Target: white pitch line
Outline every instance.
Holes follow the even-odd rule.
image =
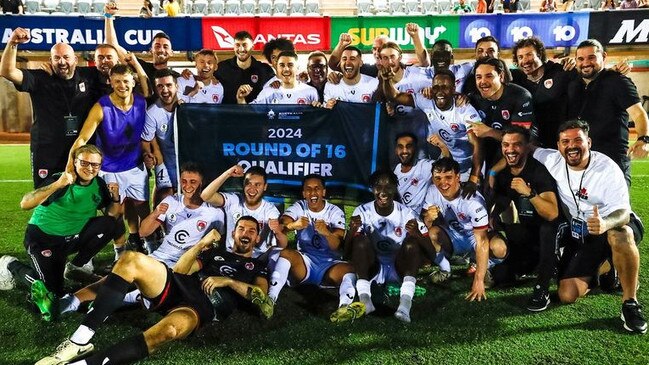
[[[0,179],[0,183],[19,183],[30,182],[33,180],[25,179],[11,179],[3,180],[5,179],[1,180]]]

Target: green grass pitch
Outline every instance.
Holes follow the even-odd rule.
[[[460,276],[464,269],[456,267],[452,281],[446,286],[427,286],[428,292],[424,297],[416,298],[412,310],[412,323],[406,326],[390,316],[372,316],[342,325],[328,323],[328,315],[337,306],[337,294],[332,291],[321,292],[287,289],[282,292],[273,319],[269,321],[245,312],[237,312],[225,322],[210,324],[189,339],[167,346],[144,362],[150,364],[454,364],[649,364],[649,337],[628,334],[622,327],[620,318],[621,296],[595,292],[573,305],[557,306],[555,297],[549,309],[541,313],[530,313],[523,308],[531,291],[529,282],[518,287],[488,291],[488,301],[480,303],[468,303],[463,299],[470,287],[470,279]],[[45,323],[27,309],[24,290],[0,292],[0,364],[30,364],[51,353],[60,342],[72,333],[82,318],[82,314],[74,313],[55,323]],[[31,189],[28,146],[3,145],[0,150],[0,253],[13,255],[25,260],[26,256],[22,243],[24,230],[31,212],[20,211],[19,202],[23,194]],[[143,330],[157,321],[158,317],[140,310],[131,310],[118,313],[109,318],[93,340],[96,348],[104,348],[120,339]],[[649,161],[638,161],[633,163],[632,207],[645,221],[649,221]],[[649,305],[648,250],[646,244],[640,244],[641,262],[639,302]],[[113,255],[107,248],[101,255],[100,261],[108,262]]]

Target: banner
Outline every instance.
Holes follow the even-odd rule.
[[[632,45],[649,44],[649,10],[645,9],[636,9],[626,11],[620,10],[591,13],[590,19],[589,38],[593,38],[597,39],[604,45],[623,45],[628,46]]]
[[[263,166],[269,175],[267,195],[284,198],[301,199],[301,184],[303,177],[309,174],[319,174],[327,180],[327,193],[330,198],[358,203],[370,200],[368,184],[370,174],[379,167],[387,167],[386,123],[379,104],[356,104],[339,102],[333,110],[296,105],[229,105],[183,104],[176,110],[177,154],[180,165],[186,161],[195,161],[205,168],[206,181],[210,181],[235,164],[240,164],[246,169],[251,166]],[[231,179],[224,190],[241,191],[241,179]]]
[[[302,17],[298,19],[294,17],[276,17],[272,18],[256,17],[203,17],[201,26],[203,47],[215,50],[232,50],[234,45],[233,37],[238,31],[245,30],[252,34],[255,50],[262,50],[265,43],[275,38],[285,38],[292,41],[297,51],[304,51],[327,50],[331,48],[330,39],[330,19],[326,17]]]
[[[19,50],[36,50],[49,51],[54,44],[61,42],[70,44],[77,51],[93,51],[98,44],[104,43],[104,17],[54,16],[6,16],[0,16],[2,36],[1,43],[4,48],[13,30],[18,27],[29,29],[31,40],[27,43],[19,46]],[[118,42],[121,46],[130,51],[145,51],[150,49],[150,45],[154,35],[163,30],[171,39],[174,50],[197,50],[202,48],[200,37],[193,36],[189,29],[200,29],[200,19],[187,17],[181,18],[157,17],[148,19],[129,17],[122,17],[114,20]]]
[[[332,48],[336,45],[341,33],[351,33],[353,45],[364,51],[371,51],[374,38],[380,35],[386,35],[404,50],[415,50],[411,38],[405,30],[405,25],[410,22],[419,24],[420,30],[420,36],[426,48],[430,48],[437,39],[445,39],[450,41],[453,46],[458,46],[459,21],[460,16],[413,16],[337,17],[331,19],[331,34]]]

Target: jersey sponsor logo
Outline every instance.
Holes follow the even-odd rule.
[[[457,232],[459,232],[463,231],[463,227],[461,223],[460,223],[456,220],[452,220],[448,223],[451,228]]]
[[[42,250],[40,254],[44,257],[48,257],[48,258],[52,256],[52,251],[48,249],[46,250]]]
[[[190,235],[188,231],[184,230],[178,230],[174,235],[174,239],[177,243],[182,244],[184,244],[188,236]]]
[[[251,74],[250,80],[251,78],[251,82],[256,83],[257,83],[259,79],[258,75],[254,74],[252,76]]]
[[[482,216],[475,218],[474,219],[474,220],[476,223],[479,222],[487,216],[488,215],[482,215]]]
[[[38,176],[42,179],[46,178],[49,174],[49,173],[48,169],[39,169],[38,172]]]
[[[201,232],[207,227],[207,222],[202,220],[200,220],[197,222],[197,226],[196,226],[198,231]]]
[[[221,276],[229,277],[233,277],[234,275],[237,271],[236,269],[232,267],[227,265],[224,265],[219,268],[219,272]]]
[[[362,102],[367,103],[369,103],[371,100],[371,94],[363,94],[362,97]]]
[[[412,201],[412,193],[410,192],[406,192],[402,197],[403,203],[407,205]]]
[[[225,261],[225,258],[221,256],[215,256],[214,259],[214,261]]]
[[[552,79],[548,79],[544,81],[544,87],[548,89],[550,89],[553,85],[553,81]]]
[[[392,245],[390,241],[384,240],[380,240],[382,241],[378,241],[376,245],[378,251],[384,252],[388,252],[391,251],[390,248]]]
[[[505,120],[509,120],[510,118],[510,112],[507,110],[501,110],[501,114],[503,119]]]
[[[168,128],[168,124],[166,123],[162,124],[161,123],[160,129],[163,133],[167,132]]]
[[[401,227],[400,226],[396,226],[398,227],[395,227],[395,234],[399,237],[401,237],[403,233],[403,231]]]
[[[101,197],[97,195],[93,195],[92,198],[94,204],[99,205],[101,202]]]
[[[411,88],[410,88],[406,90],[406,93],[413,94],[415,93],[415,90]]]
[[[316,234],[316,235],[313,236],[312,242],[312,246],[317,249],[323,248],[322,247],[322,245],[320,236]]]
[[[446,130],[442,129],[439,130],[439,135],[445,142],[450,143],[452,139],[451,135]]]
[[[298,98],[297,100],[297,104],[304,105],[302,104],[306,104],[306,99],[304,98]]]

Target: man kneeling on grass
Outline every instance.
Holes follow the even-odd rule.
[[[251,257],[253,248],[259,240],[258,223],[253,217],[245,216],[239,219],[232,234],[234,239],[233,252],[228,252],[222,247],[213,247],[213,243],[221,237],[214,229],[183,255],[172,270],[157,260],[137,252],[126,252],[115,265],[99,290],[93,307],[74,334],[59,346],[54,354],[39,361],[36,365],[49,365],[67,363],[94,350],[90,341],[101,323],[116,309],[120,307],[127,292],[135,285],[142,293],[143,303],[148,309],[165,315],[160,321],[142,333],[125,340],[74,364],[78,365],[115,364],[131,363],[146,357],[165,343],[187,337],[198,328],[214,319],[222,320],[231,314],[236,307],[247,302],[262,303],[266,301],[267,281],[266,265],[258,260]]]
[[[74,171],[53,175],[42,187],[26,194],[21,201],[21,209],[35,209],[25,231],[24,244],[33,264],[33,268],[18,261],[15,257],[7,256],[0,257],[0,289],[7,290],[14,288],[15,281],[31,287],[31,300],[40,310],[45,320],[52,320],[49,303],[56,303],[56,296],[64,295],[64,278],[79,281],[97,280],[97,276],[84,266],[115,236],[118,229],[115,217],[118,213],[119,199],[118,187],[114,184],[107,185],[102,178],[98,176],[102,162],[102,153],[93,145],[86,145],[76,149],[72,154]],[[72,260],[66,264],[67,257],[72,254],[76,254]],[[105,215],[97,217],[97,210],[103,210]]]

